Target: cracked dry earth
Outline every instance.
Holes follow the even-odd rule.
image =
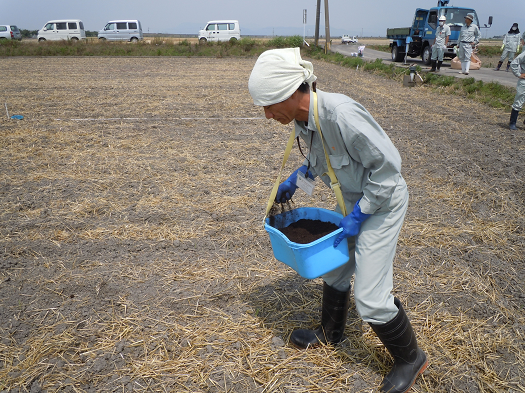
[[[352,307],[343,344],[300,352],[287,344],[292,329],[314,327],[320,318],[321,280],[306,280],[275,259],[262,224],[268,196],[279,169],[291,127],[265,120],[262,111],[252,105],[246,83],[256,58],[4,58],[0,87],[11,114],[22,114],[25,120],[0,120],[0,392],[327,392],[374,392],[392,362],[387,352]],[[402,87],[402,82],[314,60],[319,89],[347,94],[364,105],[389,135],[403,157],[403,173],[412,194],[395,261],[395,293],[405,305],[421,346],[429,356],[430,366],[413,387],[413,392],[525,392],[525,319],[524,218],[525,128],[513,133],[507,130],[508,114],[438,90]],[[294,198],[295,206],[335,207],[331,190],[319,185],[311,198],[299,191]],[[288,162],[285,177],[303,161],[296,147]]]

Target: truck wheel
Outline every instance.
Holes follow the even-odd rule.
[[[431,47],[428,45],[424,47],[422,54],[422,60],[425,65],[430,65],[431,63]]]
[[[402,61],[404,57],[402,53],[401,54],[399,48],[397,45],[393,45],[392,47],[391,54],[392,61],[397,62],[398,62]]]
[[[203,37],[199,39],[199,44],[205,44],[207,43],[207,39]]]

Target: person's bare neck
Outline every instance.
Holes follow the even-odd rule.
[[[309,115],[310,99],[310,94],[309,92],[305,93],[297,92],[299,94],[298,99],[297,113],[295,117],[295,120],[299,121],[303,121],[307,122],[308,120]]]

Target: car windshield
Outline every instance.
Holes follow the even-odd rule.
[[[444,8],[440,10],[440,16],[446,16],[446,24],[458,26],[463,26],[465,23],[465,16],[469,13],[473,13],[474,17],[473,23],[479,26],[478,18],[474,10],[470,9],[450,9]]]

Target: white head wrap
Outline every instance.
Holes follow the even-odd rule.
[[[266,51],[260,55],[251,73],[248,84],[249,91],[254,101],[254,104],[258,106],[269,106],[286,100],[294,93],[303,82],[310,84],[317,79],[313,72],[313,65],[309,62],[301,59],[300,48],[296,48],[276,49]]]

